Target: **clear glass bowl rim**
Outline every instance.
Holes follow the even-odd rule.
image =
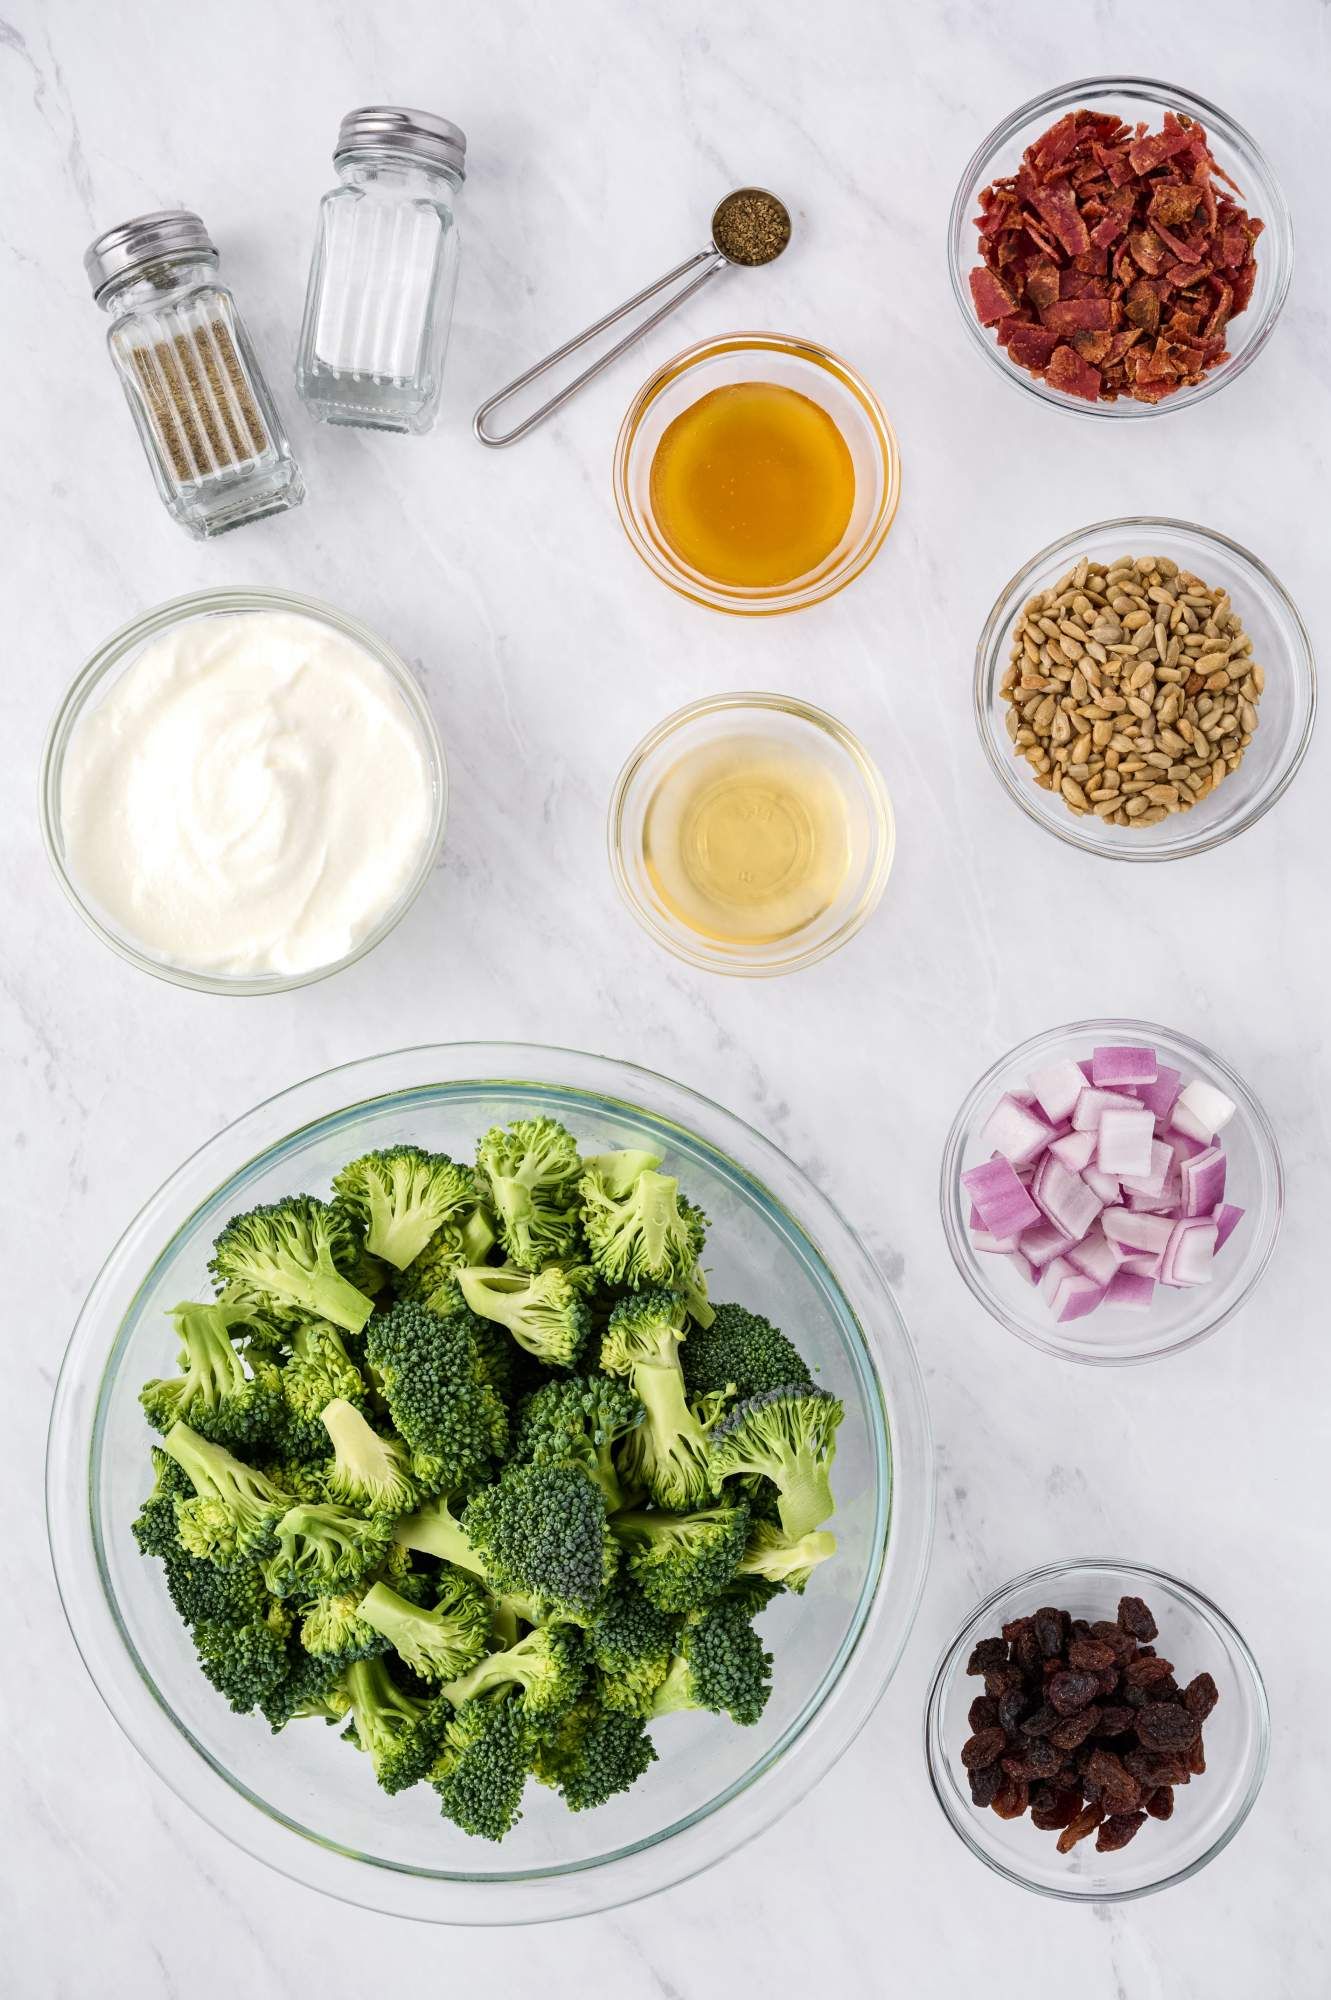
[[[1292,217],[1282,187],[1263,149],[1245,129],[1209,100],[1156,77],[1100,75],[1058,86],[1024,103],[992,129],[967,162],[953,199],[948,222],[948,266],[952,292],[972,343],[1010,385],[1069,415],[1087,418],[1144,419],[1195,406],[1239,376],[1264,348],[1282,312],[1293,277],[1294,249]],[[993,177],[991,160],[1026,124],[1116,96],[1139,97],[1145,102],[1179,111],[1219,133],[1230,148],[1252,161],[1254,177],[1263,183],[1263,241],[1271,243],[1277,281],[1263,316],[1239,353],[1204,376],[1200,382],[1152,405],[1123,396],[1116,401],[1092,403],[1062,394],[1012,363],[989,329],[979,324],[966,280],[975,255],[973,242],[967,251],[971,209],[980,191]]]
[[[46,1522],[53,1569],[70,1632],[97,1691],[117,1723],[159,1778],[218,1832],[277,1871],[336,1898],[389,1914],[448,1924],[509,1925],[560,1919],[636,1901],[699,1873],[763,1832],[819,1782],[863,1728],[896,1669],[915,1618],[927,1570],[935,1511],[932,1444],[922,1373],[896,1299],[867,1250],[836,1208],[768,1138],[704,1096],[639,1066],[571,1050],[513,1043],[460,1043],[393,1051],[326,1070],[263,1101],[192,1152],[144,1205],[110,1252],[80,1311],[57,1380],[47,1441]],[[876,1562],[864,1585],[858,1627],[820,1700],[729,1793],[669,1835],[659,1832],[606,1859],[498,1879],[451,1877],[377,1863],[301,1832],[222,1774],[180,1726],[128,1644],[101,1574],[93,1515],[93,1474],[102,1383],[120,1331],[152,1269],[221,1185],[316,1124],[390,1096],[448,1084],[534,1084],[580,1092],[610,1109],[642,1112],[698,1138],[744,1181],[752,1196],[790,1222],[833,1284],[862,1340],[857,1366],[876,1391],[878,1507],[889,1489]],[[104,1294],[125,1295],[110,1344],[92,1345]],[[888,1329],[889,1348],[865,1327],[864,1303]],[[174,1226],[166,1217],[182,1194],[188,1206]],[[904,1492],[898,1484],[904,1460],[914,1480]]]
[[[1264,1108],[1237,1072],[1203,1043],[1181,1032],[1153,1023],[1123,1018],[1082,1020],[1046,1030],[1018,1044],[990,1065],[966,1094],[947,1134],[940,1167],[940,1209],[944,1234],[955,1266],[973,1296],[1006,1330],[1053,1357],[1092,1366],[1125,1367],[1143,1365],[1181,1353],[1214,1333],[1248,1301],[1266,1272],[1279,1239],[1284,1207],[1284,1170],[1276,1135]],[[1000,1297],[983,1281],[976,1257],[969,1244],[959,1182],[965,1138],[979,1108],[1004,1072],[1061,1042],[1102,1034],[1108,1037],[1122,1035],[1187,1051],[1216,1071],[1231,1086],[1243,1116],[1251,1123],[1256,1142],[1266,1152],[1274,1186],[1274,1212],[1269,1235],[1260,1259],[1242,1288],[1223,1309],[1183,1337],[1148,1352],[1119,1355],[1081,1352],[1056,1340],[1056,1323],[1050,1319],[1051,1338],[1043,1339],[1009,1312]]]
[[[1133,864],[1169,862],[1208,852],[1256,825],[1287,790],[1301,768],[1311,742],[1318,709],[1317,669],[1310,636],[1292,596],[1264,562],[1241,544],[1217,530],[1181,518],[1133,514],[1096,521],[1059,537],[1033,556],[1005,583],[988,615],[977,642],[972,704],[981,744],[990,767],[1021,811],[1045,832],[1103,860]],[[1029,795],[1035,788],[1023,775],[1025,764],[1010,753],[1005,757],[990,718],[1004,662],[1000,655],[1001,641],[1014,608],[1029,594],[1032,578],[1096,536],[1154,531],[1194,537],[1203,545],[1213,545],[1255,573],[1277,603],[1289,629],[1295,712],[1303,702],[1307,712],[1296,744],[1264,795],[1260,793],[1233,823],[1209,831],[1199,827],[1197,837],[1168,848],[1111,849],[1082,834],[1078,819],[1067,813],[1066,826],[1042,813]]]
[[[1191,1878],[1226,1848],[1246,1821],[1260,1792],[1269,1764],[1271,1727],[1269,1703],[1261,1670],[1246,1640],[1223,1611],[1201,1591],[1166,1571],[1122,1559],[1079,1557],[1041,1565],[1006,1582],[975,1606],[943,1649],[931,1680],[924,1713],[924,1745],[931,1786],[945,1818],[973,1855],[1001,1877],[1029,1891],[1059,1901],[1108,1904],[1136,1900]],[[1143,1595],[1158,1585],[1178,1594],[1201,1621],[1215,1628],[1248,1672],[1259,1746],[1252,1778],[1229,1821],[1210,1847],[1186,1866],[1138,1886],[1091,1895],[1035,1881],[983,1849],[963,1817],[953,1813],[942,1775],[960,1746],[954,1746],[951,1757],[942,1739],[941,1702],[962,1646],[972,1630],[993,1618],[1010,1599],[1037,1586],[1051,1585],[1073,1571],[1088,1571],[1140,1583]]]
[[[336,607],[306,595],[274,587],[221,585],[190,592],[150,608],[113,632],[87,660],[65,692],[48,729],[40,767],[39,818],[49,864],[65,896],[91,930],[122,959],[160,980],[199,992],[238,997],[288,992],[323,980],[363,958],[393,930],[423,889],[441,849],[446,824],[449,792],[445,752],[435,719],[422,691],[402,657],[373,629]],[[83,899],[60,854],[60,779],[64,756],[77,723],[102,684],[132,652],[169,627],[201,613],[287,610],[329,625],[362,646],[386,669],[418,728],[434,794],[431,826],[417,865],[397,901],[351,951],[333,963],[298,974],[232,978],[200,972],[155,958],[107,925]]]
[[[653,575],[681,596],[712,609],[739,616],[780,615],[826,601],[855,580],[878,554],[894,521],[901,495],[901,456],[893,426],[877,394],[853,366],[819,342],[771,331],[739,331],[709,338],[681,351],[654,371],[634,397],[620,426],[614,453],[611,481],[620,522],[631,546]],[[709,587],[667,561],[639,529],[629,486],[634,447],[644,417],[657,396],[683,375],[716,356],[746,349],[801,355],[842,380],[861,405],[873,435],[883,468],[884,491],[880,505],[856,547],[812,586],[751,596],[720,586]]]
[[[895,819],[890,794],[878,767],[854,732],[828,712],[797,697],[752,690],[739,690],[701,698],[667,715],[641,739],[624,762],[613,788],[607,816],[607,847],[612,876],[622,900],[650,937],[681,960],[707,971],[738,977],[775,977],[801,970],[830,956],[858,933],[880,903],[895,859]],[[636,895],[625,856],[624,813],[629,785],[644,761],[678,730],[705,716],[753,708],[770,709],[792,715],[831,736],[853,762],[863,782],[875,824],[877,851],[872,878],[854,907],[830,937],[779,961],[757,963],[707,950],[664,926]]]

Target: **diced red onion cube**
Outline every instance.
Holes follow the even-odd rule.
[[[1037,1272],[1043,1270],[1071,1246],[1072,1240],[1065,1233],[1046,1221],[1041,1221],[1034,1226],[1023,1231],[1019,1238],[1018,1248]]]
[[[1119,1203],[1121,1190],[1119,1181],[1114,1177],[1102,1173],[1094,1166],[1089,1166],[1082,1172],[1082,1179],[1104,1205],[1114,1205]]]
[[[1106,1208],[1101,1217],[1101,1226],[1106,1236],[1120,1243],[1129,1250],[1157,1254],[1164,1252],[1170,1240],[1174,1226],[1169,1218],[1131,1212],[1123,1208]]]
[[[1123,1099],[1117,1093],[1091,1087],[1082,1091],[1073,1112],[1072,1119],[1073,1130],[1098,1130],[1100,1119],[1107,1110],[1125,1108]]]
[[[1180,1091],[1182,1080],[1180,1071],[1160,1063],[1155,1081],[1151,1083],[1133,1086],[1133,1094],[1163,1123],[1167,1122],[1171,1111]]]
[[[1007,1093],[999,1099],[980,1135],[979,1144],[985,1150],[999,1153],[1015,1167],[1029,1163],[1045,1150],[1050,1138],[1050,1126],[1012,1093]]]
[[[1092,1082],[1097,1087],[1117,1089],[1129,1086],[1148,1085],[1157,1081],[1158,1063],[1154,1048],[1137,1045],[1098,1047],[1092,1053]]]
[[[1119,1245],[1111,1242],[1097,1224],[1081,1242],[1071,1247],[1065,1254],[1066,1260],[1074,1269],[1103,1286],[1107,1286],[1122,1262],[1124,1253]]]
[[[1048,1148],[1049,1153],[1071,1172],[1080,1173],[1090,1164],[1096,1149],[1096,1134],[1092,1131],[1073,1131],[1055,1139]]]
[[[1070,1116],[1085,1086],[1085,1079],[1077,1063],[1065,1057],[1029,1075],[1027,1081],[1041,1110],[1051,1124],[1059,1124]]]
[[[1025,1282],[1031,1285],[1036,1285],[1039,1281],[1039,1274],[1019,1248],[1009,1253],[1008,1260],[1014,1267]]]
[[[1008,1255],[1018,1248],[1018,1238],[1016,1234],[1000,1237],[984,1230],[980,1229],[972,1232],[972,1244],[975,1250],[983,1254]]]
[[[1105,1298],[1106,1286],[1079,1272],[1072,1270],[1060,1280],[1054,1291],[1051,1304],[1056,1321],[1061,1324],[1077,1320],[1093,1312]]]
[[[1246,1211],[1241,1208],[1225,1202],[1216,1211],[1214,1217],[1217,1227],[1216,1251],[1222,1248],[1227,1241]]]
[[[1185,1217],[1175,1222],[1162,1263],[1160,1273],[1161,1283],[1183,1287],[1209,1282],[1213,1274],[1212,1268],[1218,1234],[1218,1227],[1211,1218]]]
[[[1155,1286],[1154,1279],[1150,1276],[1131,1271],[1125,1266],[1115,1272],[1108,1285],[1105,1296],[1105,1304],[1121,1306],[1136,1310],[1148,1309],[1153,1301]]]
[[[1237,1104],[1214,1085],[1201,1078],[1195,1078],[1181,1090],[1172,1112],[1172,1121],[1175,1129],[1207,1144],[1225,1127],[1236,1112]]]
[[[1226,1156],[1219,1147],[1213,1147],[1182,1162],[1180,1170],[1182,1194],[1182,1212],[1185,1217],[1210,1216],[1223,1201],[1226,1185]]]
[[[1014,1236],[1039,1220],[1039,1211],[1008,1161],[1000,1157],[964,1171],[960,1178],[986,1230],[996,1237]]]
[[[1098,1171],[1122,1179],[1129,1175],[1140,1177],[1148,1175],[1151,1169],[1154,1122],[1152,1114],[1142,1106],[1118,1106],[1104,1109],[1099,1122],[1096,1164]]]
[[[1049,1220],[1075,1242],[1087,1233],[1104,1204],[1080,1176],[1069,1171],[1048,1151],[1039,1164],[1030,1192],[1036,1203]]]
[[[1167,1141],[1152,1138],[1149,1171],[1140,1177],[1124,1173],[1120,1175],[1123,1186],[1130,1194],[1157,1196],[1161,1194],[1174,1164],[1174,1151]]]

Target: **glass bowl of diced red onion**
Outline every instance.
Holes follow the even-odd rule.
[[[1267,1115],[1239,1076],[1216,1054],[1184,1035],[1149,1023],[1110,1019],[1075,1023],[1036,1036],[995,1063],[971,1089],[948,1135],[941,1171],[941,1216],[952,1257],[971,1292],[1006,1329],[1046,1352],[1084,1363],[1138,1363],[1176,1352],[1212,1333],[1247,1301],[1273,1254],[1283,1209],[1283,1175],[1277,1143]]]
[[[1254,139],[1219,108],[1179,86],[1145,78],[1095,77],[1059,87],[1019,107],[983,140],[960,177],[949,221],[949,265],[953,292],[973,344],[1009,382],[1062,410],[1095,417],[1143,418],[1189,406],[1213,394],[1247,368],[1270,337],[1289,291],[1294,264],[1290,211],[1272,168]],[[1144,228],[1143,262],[1118,263],[1130,232],[1115,232],[1115,202],[1135,186],[1144,194],[1135,221]],[[1073,160],[1060,159],[1062,122],[1079,111],[1101,120]],[[984,213],[991,231],[999,222],[1012,265],[989,271],[976,221]],[[1102,388],[1123,384],[1124,341],[1152,352],[1139,383],[1106,399]],[[1204,206],[1180,217],[1180,195],[1195,173],[1211,184]],[[1082,310],[1100,271],[1100,253],[1114,311]],[[1178,135],[1201,126],[1214,171]],[[1224,231],[1245,229],[1238,215],[1263,224],[1248,248]],[[1029,150],[1020,196],[1006,211],[1004,183],[1019,174]],[[1216,283],[1189,290],[1190,274],[1211,266]],[[1160,210],[1163,238],[1146,216],[1148,202]],[[1167,196],[1151,190],[1155,179],[1169,183]],[[1180,288],[1184,318],[1174,318]],[[1110,118],[1124,127],[1115,141]]]

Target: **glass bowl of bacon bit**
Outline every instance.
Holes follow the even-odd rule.
[[[1201,401],[1246,368],[1268,340],[1284,303],[1292,276],[1293,244],[1289,209],[1269,163],[1253,139],[1214,105],[1170,84],[1137,78],[1095,78],[1064,85],[1019,108],[986,138],[964,170],[948,225],[952,289],[974,342],[1007,378],[1058,408],[1099,416],[1139,418]]]

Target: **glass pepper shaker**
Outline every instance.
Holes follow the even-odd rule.
[[[202,539],[297,505],[304,496],[303,484],[249,338],[229,290],[217,280],[218,253],[199,215],[183,209],[158,211],[132,219],[98,236],[83,258],[97,303],[112,317],[107,342],[165,505],[175,520]]]
[[[437,411],[458,266],[454,197],[465,178],[466,137],[456,125],[431,113],[374,105],[353,111],[343,119],[333,158],[341,181],[321,202],[297,363],[297,392],[318,418],[331,423],[419,434],[430,430]]]

